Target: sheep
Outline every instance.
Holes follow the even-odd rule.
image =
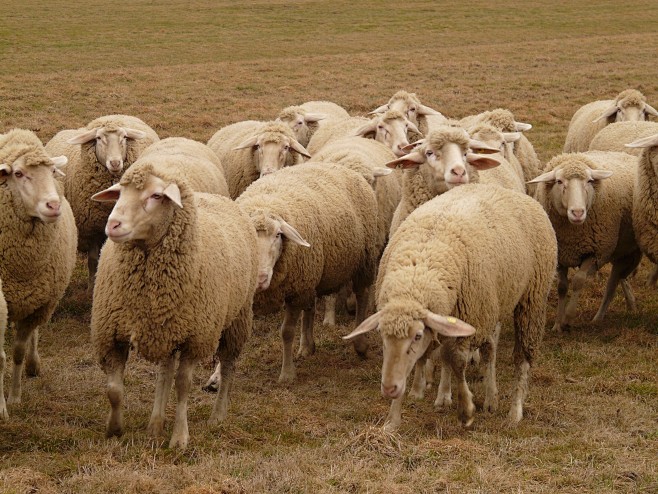
[[[614,122],[631,121],[645,121],[649,115],[658,117],[658,111],[648,104],[644,95],[639,91],[632,89],[626,89],[618,94],[614,100],[601,100],[589,103],[578,109],[571,119],[568,130],[563,151],[566,153],[587,151],[592,140],[597,133],[607,125]]]
[[[649,121],[627,121],[612,123],[606,126],[597,133],[590,144],[589,150],[625,152],[639,157],[643,153],[643,148],[629,148],[626,145],[639,139],[651,136],[658,133],[658,123]]]
[[[543,174],[533,180],[537,185],[535,197],[547,212],[557,236],[559,248],[558,273],[558,304],[556,321],[553,329],[558,332],[566,328],[575,316],[579,296],[586,279],[608,262],[612,263],[612,269],[608,280],[604,297],[592,322],[598,322],[603,319],[617,286],[621,282],[628,309],[635,310],[635,298],[626,279],[637,267],[641,259],[641,252],[635,237],[632,225],[633,187],[637,158],[625,153],[590,151],[583,153],[574,153],[558,155],[549,161]],[[571,281],[573,293],[567,302],[567,294],[569,286],[568,270],[571,266],[580,268]]]
[[[446,124],[449,120],[439,112],[427,106],[422,104],[416,94],[400,90],[389,99],[388,103],[373,110],[370,114],[378,114],[386,112],[388,110],[397,110],[404,114],[419,130],[418,134],[427,135],[430,130],[436,126]]]
[[[306,147],[311,137],[317,130],[319,126],[324,125],[327,121],[345,119],[350,117],[349,113],[342,107],[332,102],[326,101],[310,101],[297,106],[290,106],[283,109],[278,115],[276,119],[289,125],[293,131],[296,139],[302,146]]]
[[[14,129],[0,136],[0,235],[0,277],[8,314],[8,322],[14,323],[13,360],[13,376],[7,404],[11,405],[21,403],[21,378],[24,366],[28,376],[40,375],[40,361],[38,351],[38,328],[48,322],[68,286],[76,260],[77,233],[71,208],[63,193],[61,184],[56,181],[54,176],[67,161],[65,156],[49,157],[38,137],[30,130]]]
[[[107,221],[106,232],[110,240],[102,249],[95,289],[91,321],[91,340],[97,358],[108,379],[107,393],[111,406],[107,427],[107,437],[123,434],[124,370],[130,349],[159,365],[153,410],[148,427],[150,435],[159,436],[163,430],[165,409],[177,359],[179,363],[175,379],[177,398],[176,416],[169,446],[183,449],[188,445],[187,402],[194,367],[198,361],[217,352],[221,365],[221,387],[210,417],[210,424],[222,421],[226,416],[236,360],[252,328],[252,306],[258,267],[255,230],[246,216],[231,199],[215,195],[195,193],[182,174],[173,172],[170,165],[161,163],[157,153],[142,156],[123,176],[119,183],[94,195],[94,201],[117,201]]]
[[[400,112],[396,110],[389,110],[370,119],[359,117],[352,117],[340,120],[334,120],[325,124],[315,133],[308,146],[309,153],[314,156],[326,145],[333,141],[352,136],[358,136],[373,139],[386,145],[399,157],[405,154],[404,148],[409,145],[408,135],[409,131],[419,133],[417,127],[406,117]]]
[[[9,417],[8,415],[6,403],[4,395],[4,376],[6,361],[6,354],[4,348],[5,335],[7,327],[7,321],[8,315],[6,301],[3,294],[2,287],[2,281],[0,278],[0,421],[7,421]]]
[[[90,200],[93,194],[108,187],[117,181],[125,169],[129,168],[145,148],[159,140],[157,133],[140,119],[125,115],[107,115],[88,122],[87,127],[76,130],[64,130],[55,135],[45,146],[46,151],[52,155],[64,154],[68,159],[64,181],[64,193],[72,208],[78,231],[78,251],[86,253],[89,274],[88,283],[88,294],[93,291],[100,249],[105,240],[104,227],[111,208],[104,204],[96,203]]]
[[[471,148],[487,151],[499,152],[499,148],[492,148],[484,143],[473,140],[462,127],[441,126],[433,130],[423,142],[412,152],[385,165],[394,168],[401,166],[404,170],[402,181],[402,196],[394,214],[390,232],[391,236],[407,216],[420,205],[456,186],[466,183],[479,181],[478,171],[499,166],[500,160],[493,156],[485,156],[470,152]]]
[[[449,365],[458,379],[458,416],[465,428],[472,425],[475,407],[464,376],[471,349],[479,348],[486,367],[484,408],[495,411],[498,402],[495,370],[497,343],[501,318],[513,314],[515,331],[514,362],[516,370],[516,384],[508,418],[512,424],[518,423],[523,415],[523,403],[527,393],[529,369],[537,355],[544,331],[547,300],[557,261],[557,242],[549,220],[541,206],[529,196],[495,186],[482,184],[461,186],[429,201],[413,211],[391,238],[382,258],[376,283],[377,311],[345,338],[349,339],[378,328],[382,336],[384,357],[382,368],[381,393],[392,400],[385,428],[396,429],[401,424],[401,411],[407,377],[415,365],[418,372],[435,345],[434,340],[440,340],[440,354],[444,365]],[[452,399],[440,388],[435,405],[448,404]]]
[[[343,166],[325,162],[309,162],[298,166],[284,169],[253,183],[238,199],[237,203],[250,218],[258,234],[259,262],[258,288],[254,301],[255,306],[285,305],[285,315],[281,330],[283,345],[283,357],[279,382],[292,382],[295,377],[292,349],[296,324],[303,309],[302,332],[298,355],[305,356],[314,353],[313,325],[316,297],[334,293],[351,280],[357,301],[357,324],[364,320],[368,296],[368,290],[374,278],[378,257],[382,249],[377,228],[377,205],[374,191],[362,176]],[[355,349],[362,356],[367,352],[367,341],[359,338],[355,343]]]

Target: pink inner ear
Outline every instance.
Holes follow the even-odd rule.
[[[102,202],[106,202],[117,201],[120,196],[120,192],[117,190],[104,190],[92,196],[92,200]]]

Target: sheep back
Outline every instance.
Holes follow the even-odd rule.
[[[325,145],[329,142],[353,135],[358,129],[369,122],[369,119],[362,117],[350,117],[324,123],[314,134],[309,143],[307,149],[309,153],[313,156]]]
[[[597,133],[590,144],[589,150],[593,150],[623,152],[637,156],[641,156],[643,148],[629,148],[624,146],[639,139],[653,135],[658,133],[658,123],[647,121],[627,121],[612,123],[606,126]]]
[[[654,147],[644,148],[643,152],[638,161],[637,174],[634,185],[633,202],[633,226],[638,244],[643,253],[654,263],[658,263],[658,176],[656,172],[658,168],[658,148]]]

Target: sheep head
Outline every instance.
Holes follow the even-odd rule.
[[[404,148],[409,145],[408,135],[409,131],[413,132],[420,135],[420,132],[414,123],[409,120],[403,113],[395,110],[388,110],[383,113],[376,115],[372,120],[355,131],[355,135],[367,138],[372,138],[390,148],[396,156],[400,157],[406,154]]]
[[[626,121],[645,121],[648,115],[658,116],[658,111],[648,104],[645,97],[641,92],[631,89],[627,89],[619,94],[611,105],[603,111],[603,113],[596,119],[592,122],[597,122],[606,119],[608,123]]]
[[[328,115],[321,113],[315,113],[307,112],[303,107],[295,106],[283,108],[276,120],[287,124],[295,135],[295,139],[303,146],[307,146],[310,139],[317,127],[317,123],[321,120],[326,119]]]
[[[391,110],[398,111],[405,115],[413,124],[418,125],[418,117],[424,115],[442,115],[441,113],[429,107],[422,104],[415,93],[409,93],[406,91],[401,90],[394,94],[390,99],[388,103],[379,107],[371,112],[369,114],[379,114]]]

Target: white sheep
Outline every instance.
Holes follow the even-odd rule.
[[[421,103],[419,99],[415,93],[410,93],[401,89],[389,99],[388,103],[377,108],[369,113],[374,114],[384,113],[388,110],[393,110],[398,111],[405,115],[411,122],[415,124],[419,131],[418,134],[427,135],[435,126],[447,124],[449,120],[439,112]]]
[[[334,120],[341,120],[350,117],[349,113],[342,107],[332,102],[326,101],[310,101],[297,106],[290,106],[283,109],[278,115],[276,120],[288,124],[294,132],[297,141],[303,146],[307,146],[311,137],[318,129],[318,127],[324,125],[327,121]]]
[[[294,133],[286,123],[279,122],[242,121],[222,128],[213,135],[208,142],[208,146],[218,155],[223,165],[226,179],[228,184],[230,197],[235,199],[253,182],[263,176],[287,166],[295,165],[301,163],[304,157],[310,158],[310,154],[295,138]]]
[[[65,169],[64,186],[64,193],[72,208],[78,231],[78,250],[87,254],[87,260],[89,273],[88,292],[92,293],[100,248],[105,240],[104,227],[111,209],[108,205],[91,201],[91,196],[117,182],[121,175],[139,156],[144,149],[160,139],[155,131],[140,119],[126,115],[107,115],[93,120],[84,128],[76,130],[65,130],[58,133],[46,144],[45,149],[51,156],[62,154],[68,158],[68,164]]]
[[[401,410],[407,378],[414,366],[419,370],[433,348],[435,339],[440,341],[440,353],[444,366],[449,366],[458,379],[458,416],[465,427],[472,425],[475,407],[464,375],[472,349],[480,349],[486,367],[484,408],[496,410],[498,399],[495,370],[499,323],[502,318],[513,315],[515,331],[514,359],[516,379],[509,419],[512,424],[520,421],[523,414],[523,403],[527,393],[529,369],[537,355],[544,331],[547,299],[556,266],[557,246],[555,235],[546,214],[538,203],[526,195],[491,185],[462,185],[429,201],[413,211],[391,238],[381,262],[377,282],[377,311],[345,338],[353,338],[378,327],[382,336],[384,357],[382,368],[381,390],[383,397],[393,399],[386,423],[386,428],[395,429],[401,424]],[[451,397],[440,388],[435,405],[451,403]]]
[[[68,286],[76,260],[77,234],[74,217],[68,202],[64,196],[61,184],[56,181],[54,176],[67,161],[65,156],[50,158],[38,137],[31,131],[15,129],[0,135],[0,233],[0,277],[8,311],[8,321],[14,323],[12,382],[7,403],[11,405],[21,402],[21,378],[24,366],[28,375],[35,376],[40,374],[40,361],[38,351],[38,327],[48,322]]]
[[[585,153],[571,153],[559,155],[549,161],[543,174],[532,181],[537,184],[535,197],[547,212],[557,236],[559,248],[558,265],[558,307],[554,330],[559,331],[568,326],[575,316],[580,293],[587,279],[608,262],[613,263],[603,300],[592,322],[602,321],[614,295],[617,285],[621,282],[628,309],[635,310],[635,298],[626,279],[640,263],[641,255],[632,227],[633,189],[637,158],[625,153],[590,151]],[[569,284],[568,268],[580,268],[571,280],[572,296],[567,300]]]
[[[601,100],[589,103],[578,109],[571,119],[568,130],[563,151],[566,153],[587,151],[592,140],[597,133],[607,125],[614,122],[629,121],[645,121],[649,115],[658,117],[658,111],[648,104],[644,95],[639,91],[632,89],[626,89],[618,94],[614,100]]]
[[[141,157],[124,175],[119,183],[95,195],[94,200],[117,201],[107,221],[106,231],[109,240],[102,249],[95,289],[91,323],[91,339],[97,357],[108,378],[107,393],[111,406],[107,427],[107,436],[120,436],[123,432],[124,370],[130,349],[159,365],[153,410],[148,427],[150,435],[159,436],[163,430],[166,406],[177,360],[178,368],[175,379],[177,407],[170,447],[184,448],[188,445],[187,401],[194,368],[198,361],[217,352],[221,365],[221,387],[210,418],[211,423],[219,422],[226,416],[235,363],[252,328],[252,305],[258,267],[255,230],[246,216],[231,199],[215,195],[194,193],[187,180],[170,165],[161,163],[158,153]]]
[[[606,126],[597,133],[590,144],[589,150],[625,152],[639,157],[643,152],[643,148],[628,147],[627,144],[658,133],[658,123],[650,121],[627,121],[612,123]]]

